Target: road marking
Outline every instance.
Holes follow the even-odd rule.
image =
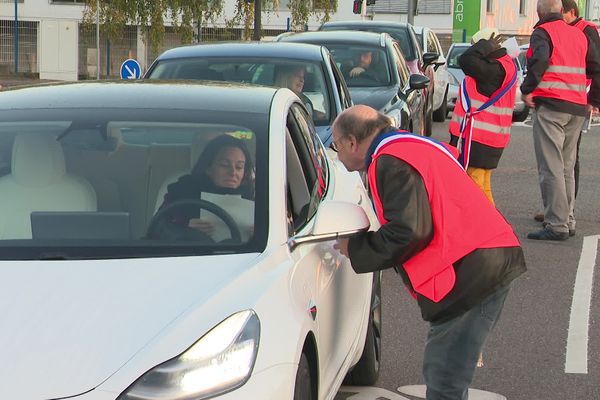
[[[569,373],[588,374],[588,336],[594,268],[596,263],[596,257],[598,242],[600,235],[584,237],[574,288],[569,325],[566,352],[565,369],[565,373]]]
[[[378,387],[366,387],[342,386],[339,391],[334,400],[409,400],[409,399],[398,394]]]
[[[508,400],[505,396],[498,394],[490,392],[480,390],[476,389],[468,389],[468,400]],[[408,386],[402,386],[397,389],[400,393],[411,396],[424,399],[426,398],[426,387],[423,385],[410,385]]]

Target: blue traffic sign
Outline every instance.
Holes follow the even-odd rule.
[[[120,69],[120,73],[121,79],[139,79],[141,76],[141,67],[139,63],[134,59],[126,59],[122,64]]]

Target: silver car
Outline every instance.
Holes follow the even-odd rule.
[[[447,67],[449,84],[447,97],[449,110],[453,110],[458,97],[458,88],[465,76],[458,63],[458,58],[472,45],[468,43],[453,43],[448,51],[447,58]],[[520,86],[524,79],[525,73],[524,71],[525,67],[520,61],[518,57],[514,59],[518,74],[516,100],[513,115],[513,121],[518,122],[522,122],[526,120],[529,113],[529,109],[521,99],[521,95]]]

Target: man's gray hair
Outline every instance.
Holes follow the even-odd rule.
[[[543,16],[547,15],[551,13],[560,13],[562,9],[562,0],[538,0],[537,5],[537,11],[539,16]]]
[[[354,136],[359,143],[376,133],[378,133],[384,130],[391,130],[393,127],[389,118],[383,114],[378,112],[376,118],[372,118],[366,119],[354,113],[344,113],[339,116],[334,123],[334,129],[337,129],[343,137]]]

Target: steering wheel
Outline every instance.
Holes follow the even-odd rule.
[[[184,207],[195,206],[199,209],[204,209],[215,215],[225,223],[231,235],[231,241],[238,244],[242,241],[240,231],[237,224],[229,214],[221,207],[213,203],[200,199],[181,199],[173,202],[160,209],[153,217],[149,224],[146,236],[150,238],[156,238],[176,240],[196,240],[211,243],[216,242],[209,235],[185,225],[172,223],[166,219],[173,210]]]

